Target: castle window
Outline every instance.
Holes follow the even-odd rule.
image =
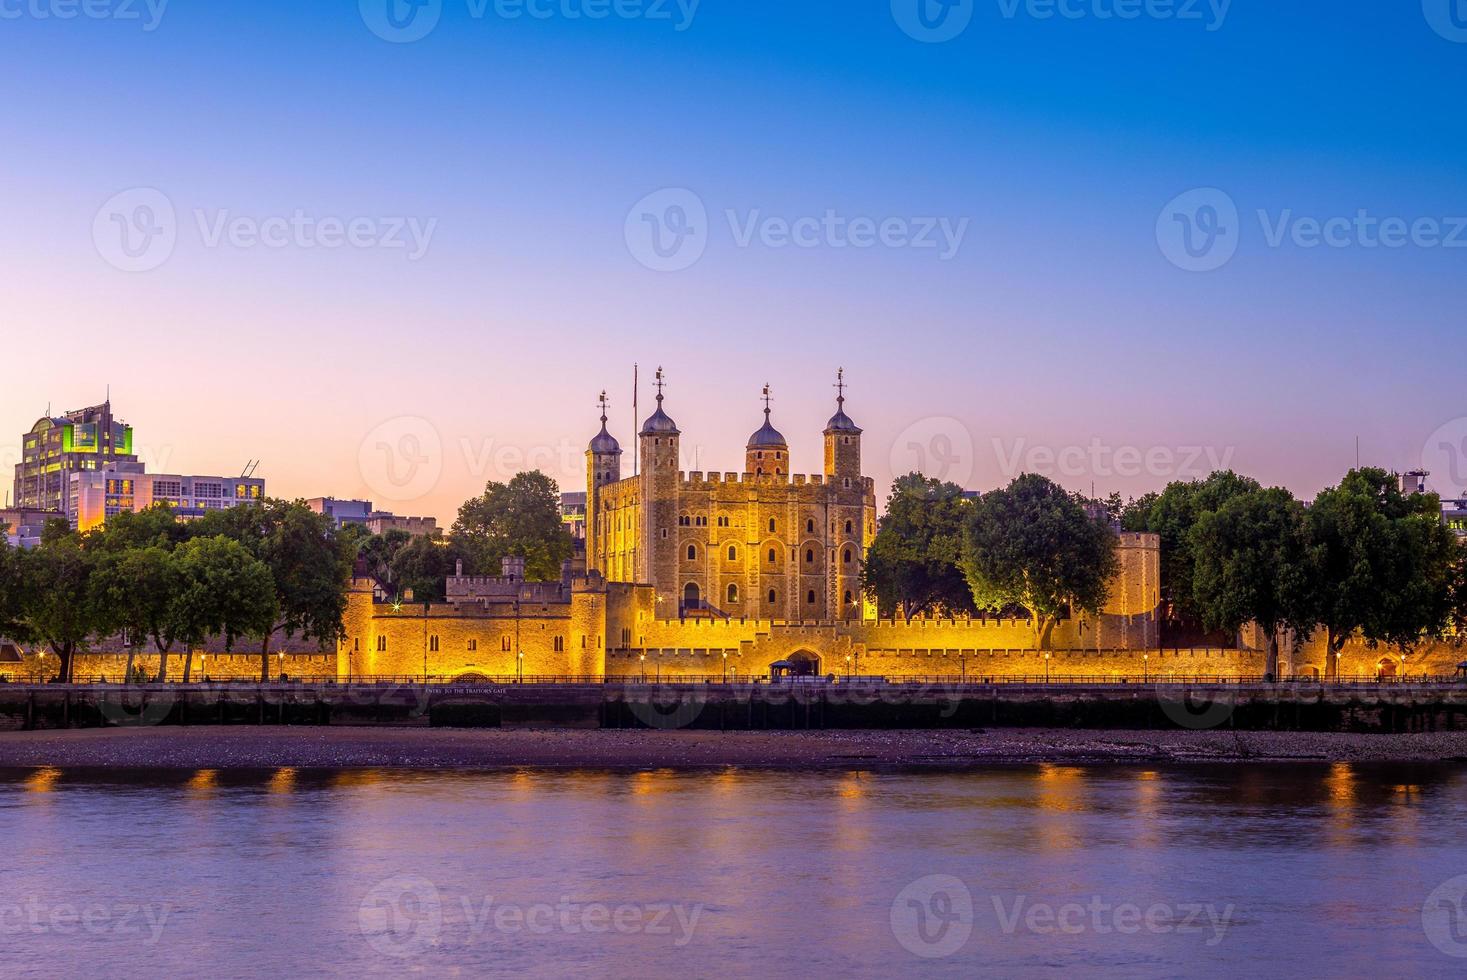
[[[807,604],[813,605],[816,600],[816,594],[814,590],[807,591]]]
[[[378,652],[385,652],[387,648],[387,640],[385,636],[378,636],[376,645]]]
[[[687,515],[681,515],[679,518],[679,526],[691,526],[691,518]]]
[[[814,560],[814,554],[813,549],[807,549],[805,555],[805,560],[807,564],[811,564]]]
[[[511,652],[511,637],[507,635],[502,638],[501,647],[503,652]]]
[[[842,445],[850,445],[850,437],[845,435],[842,439]]]
[[[768,552],[768,562],[772,564],[776,563],[777,559],[776,554],[776,550],[771,548]]]
[[[844,528],[845,532],[849,534],[853,532],[853,521],[847,520]]]
[[[776,531],[776,519],[770,519],[768,523],[770,532],[773,533]]]
[[[555,636],[553,642],[553,648],[555,652],[564,652],[564,638],[561,636]]]
[[[852,551],[848,548],[844,550],[842,559],[844,564],[850,564],[852,559]]]
[[[467,649],[469,652],[473,652],[477,651],[477,639],[469,639],[467,642]]]
[[[739,592],[737,584],[730,584],[727,589],[727,601],[730,603],[739,603]]]
[[[853,596],[851,591],[847,590],[844,594],[844,604],[849,605],[853,603]]]
[[[688,545],[686,557],[689,561],[696,560],[697,556],[696,545]]]
[[[777,600],[777,595],[775,590],[770,590],[768,593],[768,601],[770,605],[776,604]]]
[[[814,533],[815,529],[814,520],[807,520],[807,526],[806,524],[807,533]]]
[[[718,519],[718,527],[729,527],[730,523],[728,516],[720,516]]]
[[[727,550],[727,559],[729,562],[733,562],[737,561],[737,551],[734,546],[730,546]]]
[[[431,636],[429,643],[429,648],[430,652],[439,652],[439,636]]]
[[[843,482],[845,489],[850,489],[851,485],[851,482],[849,478],[845,478]]]

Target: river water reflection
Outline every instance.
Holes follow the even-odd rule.
[[[371,974],[593,976],[1036,975],[1062,968],[1113,976],[1454,975],[1466,972],[1467,770],[1459,766],[1291,766],[1159,769],[1035,767],[955,774],[632,773],[318,771],[105,773],[49,770],[0,771],[0,954],[5,976]]]

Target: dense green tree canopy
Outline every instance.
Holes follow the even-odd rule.
[[[1278,677],[1278,630],[1287,627],[1306,637],[1313,629],[1310,565],[1303,507],[1286,489],[1253,489],[1231,497],[1217,509],[1202,513],[1188,540],[1194,563],[1193,597],[1208,628],[1237,632],[1247,623],[1256,622],[1268,638],[1267,675]]]
[[[1066,610],[1098,613],[1108,598],[1109,583],[1117,570],[1116,538],[1103,518],[1092,517],[1082,500],[1040,475],[1021,475],[1005,489],[991,492],[978,500],[969,513],[965,532],[962,564],[978,609],[998,609],[1019,604],[1031,612],[1039,648],[1047,648],[1054,627]]]
[[[520,556],[526,558],[526,577],[531,581],[553,581],[560,578],[562,564],[573,554],[573,542],[560,517],[558,487],[554,480],[537,471],[519,473],[506,484],[490,481],[482,495],[464,502],[452,530],[452,539],[463,551],[474,568],[497,575],[503,557]]]
[[[1425,638],[1440,636],[1451,624],[1454,572],[1462,553],[1453,533],[1443,525],[1439,498],[1433,495],[1402,493],[1397,478],[1381,468],[1350,471],[1340,485],[1323,491],[1305,514],[1312,567],[1309,579],[1316,617],[1327,633],[1329,654],[1336,654],[1356,632],[1371,643],[1392,643],[1409,649]]]
[[[862,569],[863,592],[876,603],[880,616],[889,617],[899,613],[907,619],[923,614],[956,615],[974,612],[972,592],[960,566],[965,520],[973,505],[963,497],[962,487],[913,474],[899,478],[893,486],[885,512]]]

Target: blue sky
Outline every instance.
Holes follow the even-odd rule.
[[[1355,215],[1413,223],[1466,216],[1467,28],[1426,15],[1434,3],[1146,3],[965,0],[971,23],[952,40],[927,44],[903,32],[904,2],[774,3],[628,4],[639,16],[587,19],[597,0],[558,0],[518,19],[444,0],[439,22],[422,40],[392,44],[368,28],[373,2],[168,3],[151,31],[146,4],[94,0],[105,17],[55,18],[67,0],[0,1],[0,78],[11,98],[0,119],[3,282],[0,317],[11,363],[39,364],[0,390],[0,443],[11,444],[43,409],[94,402],[105,383],[160,467],[229,472],[258,456],[273,493],[379,497],[394,490],[362,450],[380,430],[421,434],[440,465],[386,506],[450,516],[459,500],[528,459],[575,485],[599,390],[611,390],[614,432],[629,444],[631,363],[668,368],[670,409],[684,430],[692,468],[737,469],[767,381],[800,470],[815,470],[836,367],[848,370],[852,414],[867,430],[867,470],[882,483],[916,462],[915,443],[948,460],[941,474],[981,489],[1062,456],[1050,474],[1076,489],[1138,493],[1201,467],[1181,465],[1193,450],[1309,496],[1349,467],[1359,435],[1365,462],[1444,471],[1438,445],[1467,435],[1456,343],[1461,331],[1467,251],[1419,238],[1399,248],[1367,247]],[[1210,271],[1187,271],[1168,258],[1169,201],[1211,187],[1237,208],[1235,253]],[[640,201],[672,189],[704,208],[696,261],[674,272],[649,269],[635,240]],[[126,272],[104,241],[114,200],[131,217],[139,187],[159,191],[172,209],[177,243],[156,267]],[[382,245],[313,248],[295,232],[277,248],[252,242],[249,228],[298,213],[310,220],[366,221]],[[820,230],[807,248],[781,243],[780,226],[826,217],[890,223],[900,244],[858,247]],[[1352,219],[1339,247],[1302,248],[1311,220]],[[911,246],[937,221],[964,232],[956,249]],[[432,233],[421,252],[387,245],[406,218]],[[1153,460],[1138,468],[1104,461],[1130,451]],[[213,242],[208,231],[236,222],[243,237]]]

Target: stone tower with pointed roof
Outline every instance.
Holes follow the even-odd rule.
[[[866,611],[859,585],[861,565],[876,528],[874,482],[860,475],[860,428],[846,415],[843,372],[838,377],[837,411],[825,428],[825,472],[810,476],[792,473],[788,441],[772,424],[771,392],[764,386],[764,424],[747,440],[743,473],[686,473],[679,471],[679,429],[665,409],[665,376],[659,368],[657,406],[638,433],[642,473],[610,482],[598,477],[614,470],[595,461],[613,457],[597,450],[616,443],[603,426],[589,449],[587,566],[613,582],[653,585],[656,618],[738,618],[784,622],[819,622],[859,620]]]

